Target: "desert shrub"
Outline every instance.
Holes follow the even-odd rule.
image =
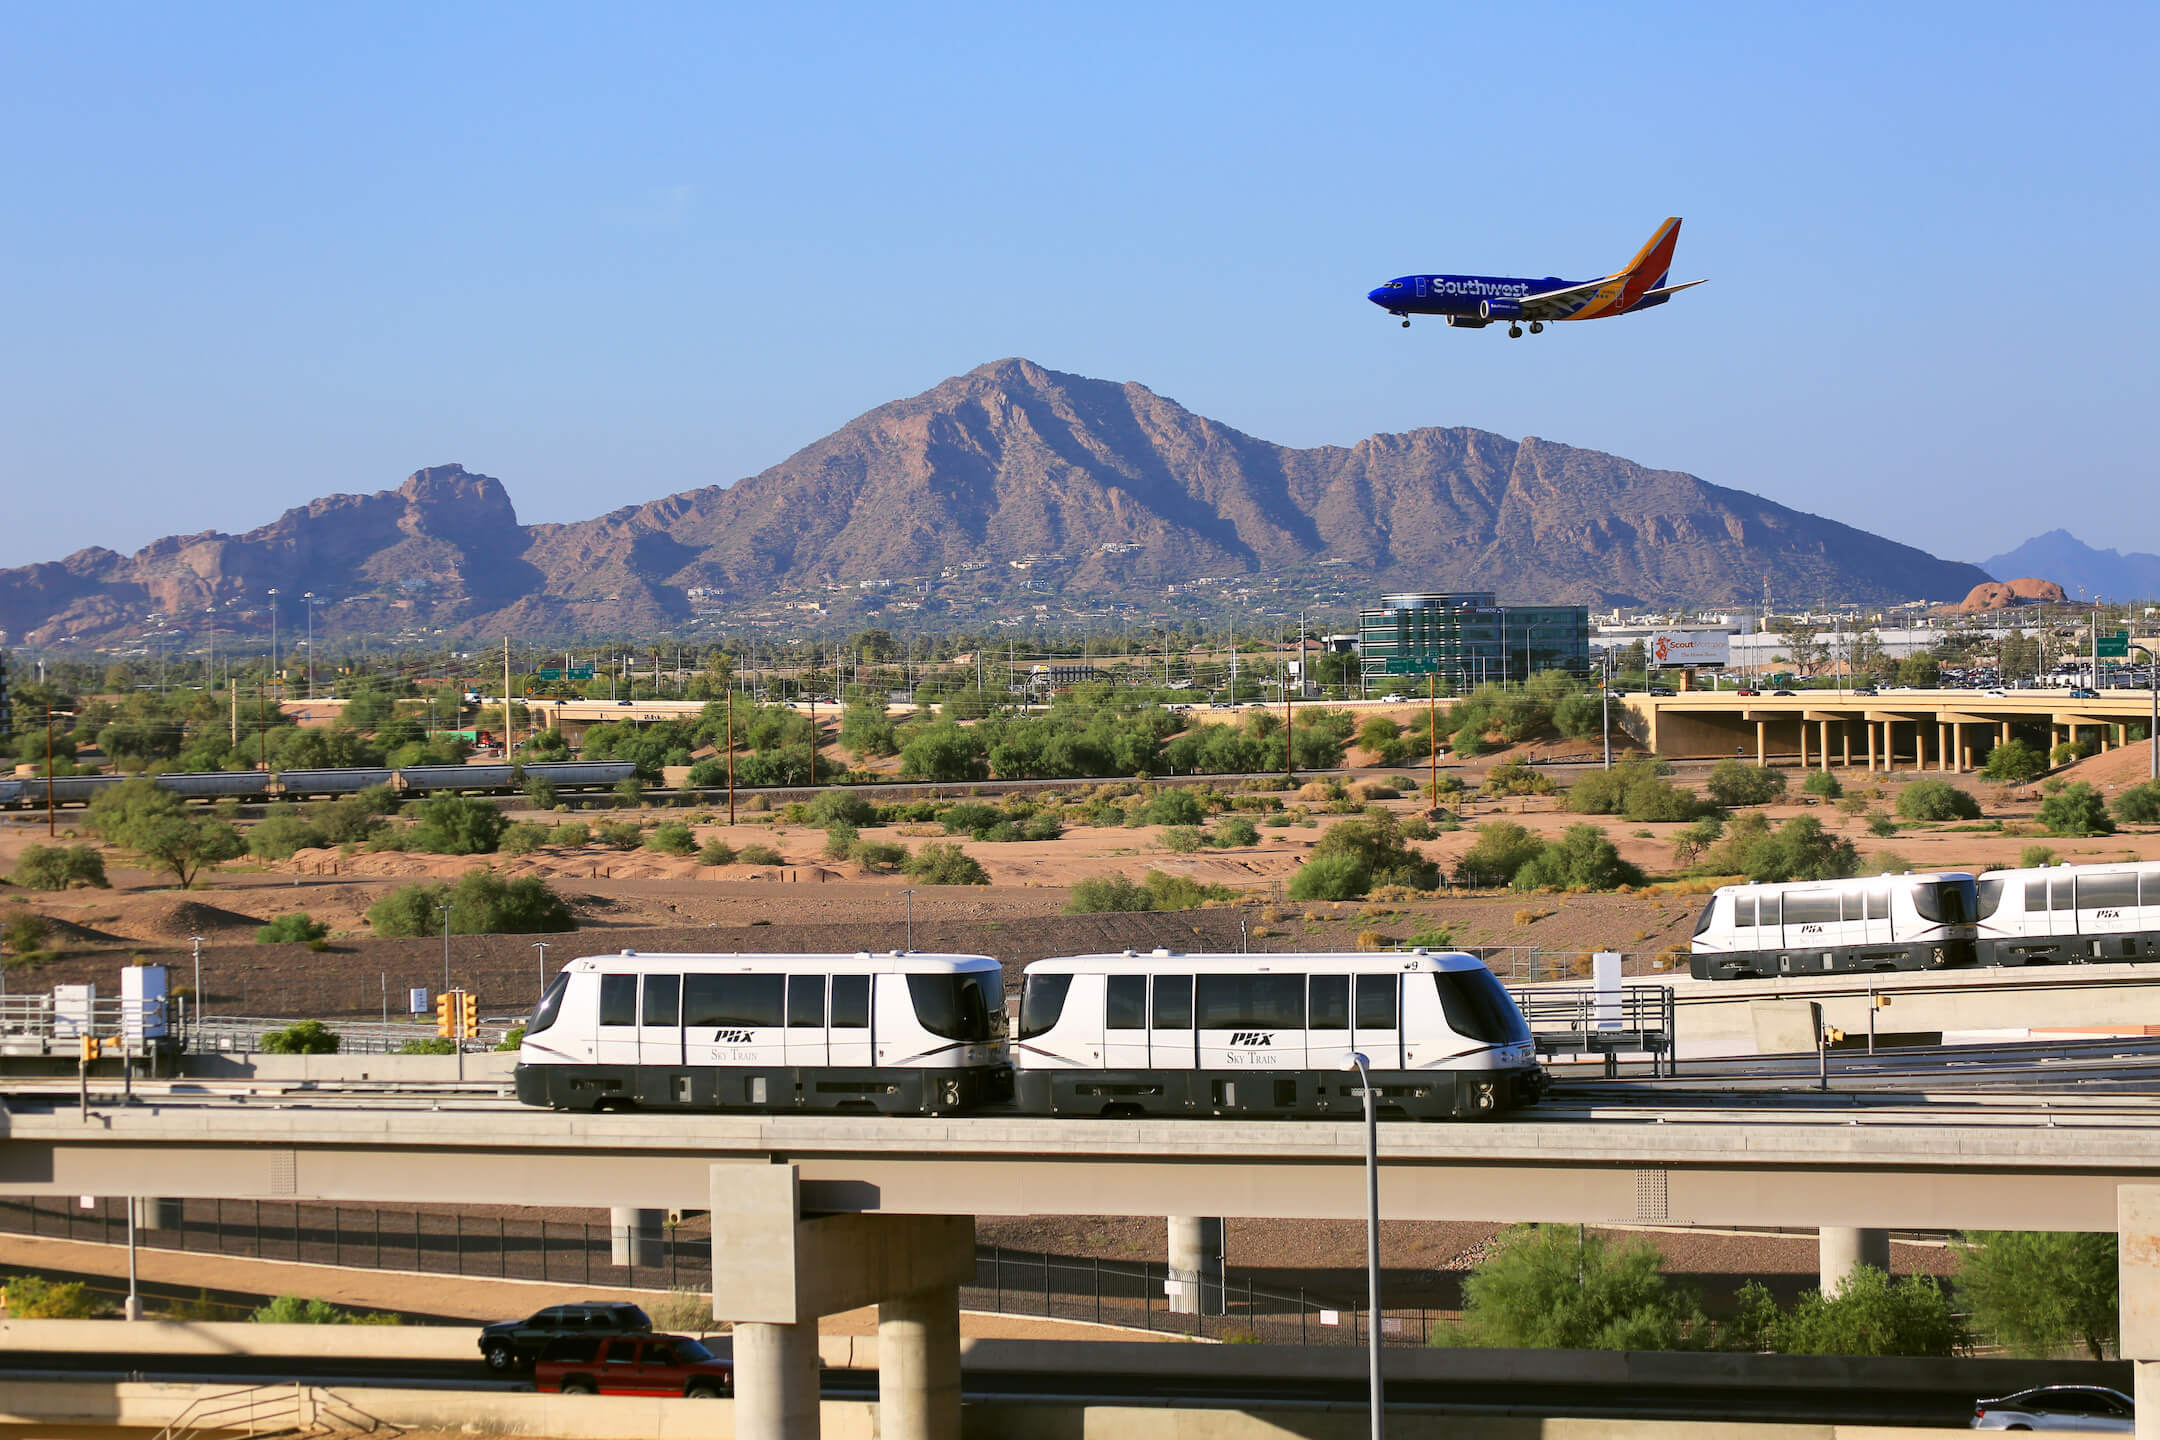
[[[2043,868],[2055,865],[2058,853],[2051,847],[2043,845],[2031,845],[2022,848],[2018,863],[2020,868]]]
[[[851,852],[851,858],[867,872],[882,874],[897,873],[906,862],[908,852],[905,846],[891,842],[858,841]]]
[[[986,839],[995,827],[1009,823],[1010,817],[998,807],[975,801],[963,801],[950,806],[939,819],[947,835]]]
[[[2073,837],[2112,833],[2116,827],[2099,792],[2089,783],[2080,781],[2044,798],[2038,810],[2038,821],[2051,835]]]
[[[1500,820],[1477,826],[1477,838],[1458,864],[1456,878],[1458,884],[1470,888],[1501,888],[1512,884],[1518,871],[1544,849],[1544,842],[1515,822]]]
[[[1240,816],[1231,816],[1218,821],[1207,834],[1208,843],[1217,848],[1242,848],[1257,844],[1259,839],[1258,830],[1252,821]]]
[[[1991,749],[1979,773],[1987,779],[2016,784],[2028,783],[2048,769],[2048,760],[2039,750],[2016,738],[1996,744]]]
[[[551,810],[559,803],[558,789],[547,776],[532,776],[525,779],[524,794],[529,805],[536,809]]]
[[[749,866],[764,866],[768,867],[783,866],[787,863],[783,855],[774,847],[761,843],[751,843],[741,848],[737,855],[737,862]]]
[[[1798,816],[1773,829],[1766,818],[1757,813],[1736,816],[1719,842],[1706,853],[1701,868],[1713,874],[1743,874],[1760,883],[1847,878],[1859,872],[1859,857],[1851,842],[1832,834],[1812,815]]]
[[[1557,788],[1550,776],[1519,761],[1510,761],[1491,768],[1483,785],[1483,793],[1492,796],[1527,796],[1553,794]]]
[[[1978,803],[1970,794],[1943,780],[1925,779],[1908,784],[1898,798],[1895,809],[1899,818],[1920,821],[1944,821],[1979,818],[1981,812]]]
[[[1055,814],[1043,813],[1028,817],[1020,826],[1020,838],[1029,841],[1045,841],[1054,840],[1062,836],[1064,829],[1063,824]]]
[[[1174,788],[1161,790],[1147,806],[1147,823],[1175,826],[1190,826],[1204,823],[1208,808],[1196,793],[1189,789]]]
[[[1877,838],[1887,838],[1898,833],[1898,824],[1889,817],[1878,813],[1867,816],[1866,827],[1869,834]]]
[[[1823,799],[1832,800],[1840,798],[1843,793],[1843,786],[1834,773],[1826,769],[1817,769],[1809,772],[1802,785],[1803,792]]]
[[[2095,1360],[2103,1360],[2119,1343],[2119,1253],[2117,1236],[2110,1233],[2006,1232],[1971,1231],[1958,1248],[1957,1297],[1971,1311],[1975,1327],[2017,1355],[2047,1360],[2076,1345]]]
[[[59,891],[80,883],[95,888],[109,888],[102,856],[94,847],[85,844],[48,847],[33,844],[25,847],[10,878],[13,884],[30,889]]]
[[[1581,814],[1617,814],[1637,823],[1683,822],[1699,818],[1709,807],[1691,793],[1676,786],[1667,779],[1670,767],[1659,757],[1628,756],[1607,770],[1594,770],[1582,776],[1567,790],[1566,807]]]
[[[717,839],[706,842],[700,849],[698,859],[703,866],[726,866],[734,864],[737,859],[737,852],[726,843]]]
[[[457,1042],[446,1037],[434,1036],[425,1038],[405,1041],[400,1045],[397,1053],[406,1054],[454,1054],[458,1052]]]
[[[444,793],[421,801],[417,808],[418,824],[409,838],[409,848],[423,852],[456,855],[493,853],[508,822],[492,803],[480,799]]]
[[[1066,913],[1079,914],[1147,911],[1153,908],[1152,899],[1143,888],[1126,876],[1111,874],[1084,878],[1074,884],[1064,909]]]
[[[281,1295],[250,1314],[249,1320],[258,1323],[293,1324],[344,1324],[395,1325],[404,1323],[400,1316],[387,1312],[357,1312],[344,1309],[315,1298]]]
[[[548,844],[554,838],[547,826],[529,822],[519,822],[508,825],[498,843],[498,853],[514,857],[527,855]]]
[[[2089,757],[2092,753],[2092,746],[2086,742],[2065,741],[2056,745],[2051,752],[2051,763],[2058,767],[2074,763]]]
[[[288,1027],[263,1033],[258,1044],[265,1054],[338,1054],[341,1038],[320,1020],[301,1020]]]
[[[1595,824],[1571,825],[1557,842],[1545,846],[1516,871],[1512,883],[1517,889],[1612,890],[1624,885],[1641,885],[1646,877],[1640,869],[1622,858],[1613,842]]]
[[[444,929],[438,906],[450,905],[449,928],[453,934],[543,933],[575,930],[575,921],[566,903],[535,876],[526,876],[507,881],[487,870],[471,870],[453,886],[423,883],[401,887],[380,898],[366,913],[372,931],[382,938],[407,938],[439,933]]]
[[[1459,1343],[1506,1348],[1534,1348],[1671,1350],[1681,1348],[1704,1322],[1690,1295],[1667,1284],[1662,1274],[1663,1256],[1641,1239],[1615,1239],[1600,1232],[1579,1233],[1575,1226],[1519,1225],[1502,1231],[1463,1285],[1463,1326],[1452,1338]]]
[[[1348,900],[1364,895],[1372,884],[1371,871],[1356,854],[1345,852],[1329,855],[1313,854],[1293,875],[1289,891],[1291,898],[1301,900]]]
[[[1951,1356],[1968,1339],[1939,1282],[1929,1276],[1913,1275],[1894,1281],[1873,1266],[1862,1266],[1853,1271],[1837,1294],[1828,1298],[1815,1289],[1805,1292],[1797,1304],[1769,1327],[1769,1347],[1786,1354]],[[1767,1291],[1758,1284],[1754,1288],[1767,1297]]]
[[[644,848],[666,855],[684,857],[695,855],[699,845],[689,826],[681,822],[664,822],[643,836]]]
[[[102,1307],[84,1283],[75,1281],[54,1283],[41,1276],[25,1274],[11,1277],[6,1281],[7,1313],[14,1319],[83,1319],[95,1317]]]
[[[9,917],[0,927],[0,944],[4,944],[9,953],[18,957],[26,957],[42,951],[48,939],[50,927],[44,917],[30,912],[22,912]]]
[[[822,827],[840,821],[857,827],[877,823],[878,807],[861,794],[844,787],[832,787],[820,791],[803,809],[804,823]]]
[[[931,842],[925,844],[912,854],[904,864],[905,873],[923,885],[987,885],[990,879],[981,865],[956,843]]]
[[[2127,789],[2117,796],[2110,806],[2111,813],[2118,823],[2135,824],[2160,824],[2160,782],[2148,782]]]
[[[827,858],[836,861],[846,860],[852,853],[860,841],[859,833],[854,826],[842,821],[835,821],[826,827],[826,837],[824,853]]]
[[[1719,760],[1713,767],[1705,787],[1712,799],[1722,806],[1735,807],[1768,804],[1783,795],[1787,782],[1783,773],[1761,765],[1750,765],[1738,760]]]
[[[1376,808],[1360,816],[1339,822],[1328,829],[1312,852],[1314,859],[1346,853],[1356,858],[1367,874],[1368,884],[1405,885],[1428,891],[1438,884],[1438,865],[1405,844],[1398,821],[1387,811]]]
[[[1672,855],[1674,864],[1681,869],[1692,869],[1723,834],[1724,822],[1716,817],[1706,817],[1687,826],[1674,835],[1672,841]]]
[[[621,850],[631,850],[641,847],[645,833],[643,827],[633,822],[614,822],[602,821],[594,828],[593,838],[597,843]]]
[[[499,1052],[515,1052],[521,1048],[527,1026],[517,1025],[509,1028],[495,1048]]]
[[[315,921],[305,910],[278,916],[257,930],[255,939],[260,943],[301,943],[322,941],[328,934],[328,925]]]
[[[1192,853],[1201,848],[1203,841],[1202,831],[1192,826],[1169,826],[1162,832],[1161,841],[1165,848],[1177,853]]]
[[[260,858],[275,860],[287,860],[300,849],[322,848],[332,843],[322,828],[300,815],[271,815],[247,831],[247,844],[250,853]]]

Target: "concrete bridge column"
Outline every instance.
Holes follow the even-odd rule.
[[[1952,769],[1952,757],[1949,728],[1947,722],[1938,722],[1937,731],[1937,770],[1946,773]]]
[[[2160,1186],[2125,1186],[2117,1187],[2120,1358],[2134,1362],[2134,1395],[2137,1417],[2135,1434],[2142,1440],[2160,1440]]]
[[[1877,769],[1877,723],[1872,720],[1863,721],[1866,732],[1868,770],[1873,774]]]
[[[1842,763],[1844,768],[1849,770],[1853,762],[1853,755],[1851,725],[1850,721],[1840,720],[1839,725],[1842,748]]]
[[[1952,722],[1952,740],[1955,757],[1955,768],[1958,773],[1963,773],[1971,769],[1971,750],[1964,740],[1964,722]]]
[[[739,1440],[816,1440],[820,1433],[820,1400],[817,1321],[815,1317],[796,1324],[736,1323],[732,1331],[735,1399],[734,1432]]]
[[[1889,1272],[1889,1239],[1887,1230],[1838,1227],[1825,1227],[1818,1230],[1820,1286],[1826,1298],[1841,1292],[1855,1270],[1864,1265]]]
[[[1168,1269],[1177,1287],[1169,1297],[1168,1309],[1179,1314],[1224,1314],[1223,1296],[1225,1241],[1224,1220],[1217,1218],[1173,1216],[1168,1218]]]
[[[1766,731],[1766,722],[1758,719],[1755,723],[1756,738],[1757,762],[1759,766],[1767,764]]]
[[[1831,721],[1825,720],[1820,723],[1819,736],[1820,768],[1827,771],[1831,768],[1831,748],[1830,735]]]
[[[1806,769],[1809,763],[1809,747],[1807,723],[1804,718],[1798,724],[1799,746],[1799,768]]]
[[[878,1329],[879,1401],[878,1432],[881,1440],[957,1440],[961,1432],[961,1379],[958,1287],[940,1286],[879,1304]]]
[[[610,1239],[611,1263],[618,1266],[659,1269],[665,1265],[663,1239],[666,1210],[628,1207],[610,1207]]]
[[[1998,725],[1998,731],[1997,744],[2007,744],[2012,737],[2012,728],[2009,721],[2001,721]]]

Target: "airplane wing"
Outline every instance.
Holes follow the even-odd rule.
[[[1707,279],[1699,280],[1672,285],[1646,291],[1641,298],[1645,300],[1668,296],[1703,283],[1707,283]]]
[[[1557,320],[1567,318],[1600,297],[1600,292],[1610,288],[1610,294],[1617,295],[1625,276],[1615,276],[1524,297],[1519,302],[1523,318],[1535,320]]]

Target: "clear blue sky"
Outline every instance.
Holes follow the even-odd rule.
[[[0,55],[0,326],[0,565],[202,529],[244,530],[320,493],[387,489],[420,465],[456,461],[504,479],[526,520],[566,520],[755,472],[865,410],[1002,355],[1147,386],[1263,438],[1300,446],[1455,423],[1593,447],[1771,497],[1958,558],[1981,558],[2059,524],[2099,545],[2160,550],[2152,434],[2160,7],[2145,5],[1261,6],[15,6]],[[1713,280],[1657,312],[1522,339],[1389,322],[1362,298],[1377,281],[1414,269],[1589,276],[1620,265],[1667,213],[1686,217],[1675,277]]]

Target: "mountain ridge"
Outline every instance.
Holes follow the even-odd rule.
[[[1191,411],[1138,383],[1091,380],[1006,358],[868,411],[778,463],[732,484],[699,486],[574,522],[521,525],[502,482],[453,464],[423,468],[394,491],[322,497],[239,536],[210,531],[158,540],[129,556],[98,547],[0,573],[0,628],[45,640],[101,640],[164,617],[257,605],[266,588],[304,587],[340,599],[341,620],[354,628],[440,627],[453,634],[646,632],[679,626],[699,608],[768,606],[776,596],[909,583],[930,603],[998,607],[1015,593],[1135,599],[1204,577],[1297,575],[1323,563],[1344,566],[1374,595],[1385,589],[1493,589],[1505,599],[1604,604],[1736,604],[1756,597],[1766,575],[1779,595],[1879,601],[1955,597],[1989,578],[1984,571],[1689,475],[1531,436],[1516,440],[1468,427],[1426,427],[1337,446],[1283,448]]]
[[[2035,537],[2002,554],[1979,563],[1998,580],[2025,574],[2044,574],[2062,584],[2068,594],[2078,599],[2122,601],[2160,597],[2160,555],[2103,549],[2089,545],[2060,527]]]

